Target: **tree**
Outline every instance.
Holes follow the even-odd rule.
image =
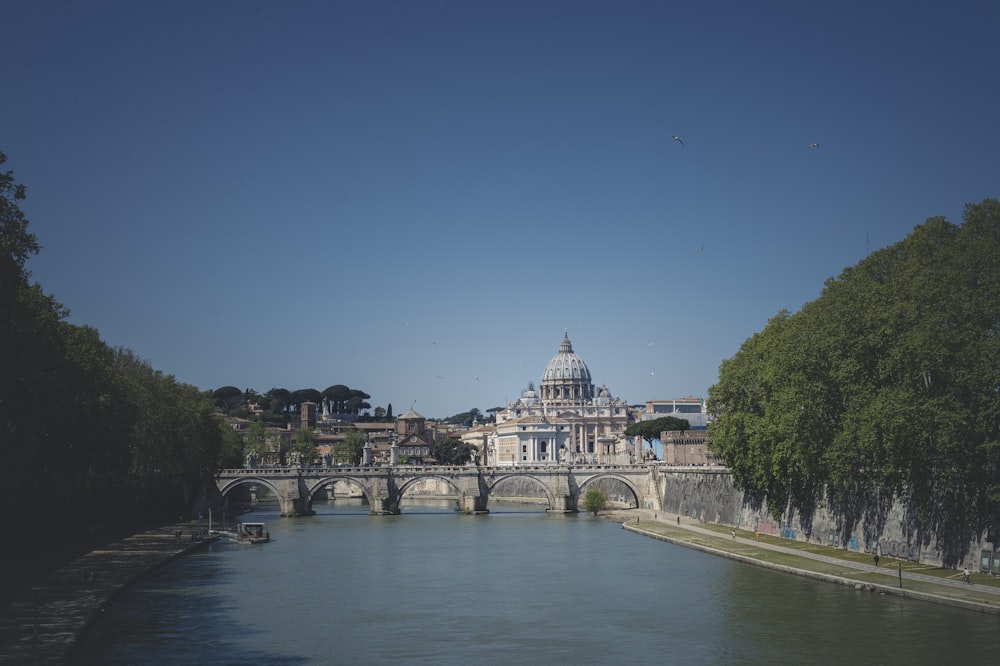
[[[245,448],[246,452],[260,456],[269,451],[266,429],[263,423],[258,420],[250,424],[245,436]]]
[[[244,391],[234,386],[224,386],[215,390],[212,395],[216,405],[223,412],[227,414],[240,407],[245,403],[245,398]]]
[[[371,405],[367,402],[372,396],[360,390],[350,389],[346,405],[346,413],[357,416],[363,410],[370,409]]]
[[[649,442],[651,447],[653,441],[659,439],[663,431],[685,431],[691,426],[687,420],[669,416],[656,419],[645,421],[640,421],[629,426],[625,429],[624,434],[631,437],[638,437]]]
[[[366,436],[362,431],[356,428],[351,428],[345,434],[345,438],[343,444],[339,447],[338,456],[344,462],[356,465],[362,462],[364,447],[366,443]]]
[[[845,535],[859,519],[876,535],[895,499],[908,506],[919,539],[935,535],[946,552],[945,561],[959,561],[973,534],[1000,522],[1000,400],[996,373],[1000,356],[1000,201],[988,200],[966,207],[964,225],[955,225],[942,218],[930,218],[899,243],[876,252],[826,282],[821,296],[794,314],[782,312],[743,344],[735,356],[721,363],[718,383],[709,389],[709,408],[716,417],[710,428],[709,444],[729,465],[738,486],[779,514],[788,504],[807,517],[819,502],[826,502],[842,515]]]
[[[606,508],[607,504],[607,497],[601,489],[597,488],[591,488],[585,493],[583,501],[583,507],[587,513],[591,513],[596,517],[598,513]]]
[[[466,412],[454,415],[442,420],[445,422],[470,427],[475,422],[482,422],[483,419],[479,409],[475,407]]]
[[[432,456],[437,460],[439,464],[448,465],[463,465],[467,463],[471,460],[473,452],[473,447],[467,443],[457,438],[448,438],[434,443],[431,449]]]
[[[282,388],[272,388],[263,396],[264,408],[275,414],[282,414],[287,415],[291,399],[291,393],[288,389]]]
[[[350,397],[350,389],[345,385],[339,384],[327,387],[322,393],[330,403],[332,413],[337,414],[347,414],[347,402]]]
[[[303,462],[307,464],[311,463],[312,459],[315,454],[315,434],[312,428],[305,427],[301,427],[294,431],[292,452],[300,456]]]
[[[322,402],[323,394],[316,389],[308,388],[295,390],[291,393],[290,400],[290,405],[293,411],[297,411],[300,405],[305,402],[310,402],[318,404]]]
[[[0,447],[6,481],[0,485],[0,503],[16,507],[31,497],[31,512],[13,512],[8,518],[8,531],[22,535],[9,549],[9,553],[67,547],[74,537],[102,535],[133,527],[138,521],[172,520],[192,507],[193,501],[207,486],[220,461],[223,433],[210,396],[155,370],[129,350],[109,348],[94,328],[66,323],[68,311],[31,280],[24,263],[40,249],[17,202],[25,198],[25,187],[15,183],[11,171],[0,174]],[[60,529],[53,531],[38,516],[60,515]],[[0,165],[7,157],[0,153]]]

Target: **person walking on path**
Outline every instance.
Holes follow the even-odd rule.
[[[968,567],[969,566],[966,566],[963,571],[963,578],[964,582],[971,584],[970,571]]]

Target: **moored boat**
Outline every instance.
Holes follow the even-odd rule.
[[[269,532],[265,528],[265,524],[261,522],[247,522],[238,524],[237,529],[237,541],[253,544],[270,542]]]

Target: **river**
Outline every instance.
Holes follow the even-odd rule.
[[[124,592],[94,624],[74,662],[80,664],[464,664],[924,664],[994,662],[1000,642],[1000,620],[993,616],[827,584],[742,564],[623,531],[618,523],[581,515],[551,515],[530,506],[493,502],[489,516],[459,516],[450,500],[404,500],[401,516],[369,516],[358,500],[316,503],[317,516],[297,519],[278,519],[276,508],[262,508],[246,519],[266,521],[273,541],[259,546],[218,543],[173,563]]]

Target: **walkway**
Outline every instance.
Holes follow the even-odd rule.
[[[794,541],[762,534],[758,540],[755,533],[737,529],[734,538],[730,527],[705,524],[683,517],[659,512],[641,511],[627,513],[635,517],[623,523],[625,529],[665,541],[751,564],[869,591],[934,602],[992,614],[1000,614],[1000,579],[984,574],[972,573],[973,584],[963,582],[961,572],[929,567],[918,563],[882,558],[879,566],[864,561],[869,555]]]
[[[60,569],[3,609],[0,617],[0,664],[64,664],[69,660],[75,641],[86,629],[90,621],[116,594],[148,572],[192,550],[202,547],[210,541],[192,541],[192,534],[199,529],[197,522],[159,528],[132,536],[85,555]],[[179,529],[182,535],[179,541],[176,535]]]

